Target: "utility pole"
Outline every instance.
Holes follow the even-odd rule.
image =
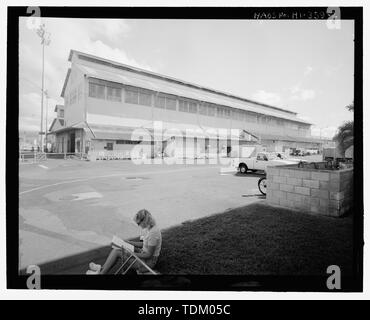
[[[43,115],[44,85],[44,56],[45,46],[49,45],[50,43],[50,33],[45,30],[45,25],[43,24],[37,29],[37,33],[40,38],[41,38],[42,52],[42,78],[41,99],[41,111],[40,132],[40,143],[41,151],[42,153],[44,148],[43,137],[43,133],[44,135],[43,128]],[[45,135],[46,137],[46,132],[47,128],[45,130]]]
[[[49,91],[45,90],[46,104],[46,109],[45,126],[45,146],[47,150],[47,142],[48,126],[48,101],[49,97],[48,92]]]

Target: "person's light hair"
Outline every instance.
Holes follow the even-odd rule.
[[[139,223],[145,222],[145,225],[149,226],[151,228],[156,225],[156,222],[152,215],[149,211],[145,209],[142,209],[138,211],[135,216],[134,219],[136,223],[141,222]]]

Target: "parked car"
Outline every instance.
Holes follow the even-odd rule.
[[[259,171],[266,171],[266,166],[277,166],[282,165],[297,164],[297,161],[292,161],[281,159],[273,154],[265,152],[260,152],[255,156],[257,157],[241,158],[233,159],[232,165],[241,173],[247,173],[250,169],[252,172]]]

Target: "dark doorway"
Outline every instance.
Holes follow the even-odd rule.
[[[107,142],[106,146],[106,150],[113,150],[113,143],[109,142]]]
[[[227,149],[227,157],[230,157],[231,155],[231,150],[232,150],[231,146],[228,146]]]
[[[74,132],[70,134],[70,148],[69,152],[74,153],[75,151],[75,134]]]

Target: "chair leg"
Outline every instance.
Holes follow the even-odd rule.
[[[127,263],[133,256],[132,255],[130,256],[126,259],[115,273],[115,275],[119,274],[120,272]]]
[[[131,264],[129,266],[122,274],[126,274],[129,269],[134,265],[137,259],[135,258]]]

